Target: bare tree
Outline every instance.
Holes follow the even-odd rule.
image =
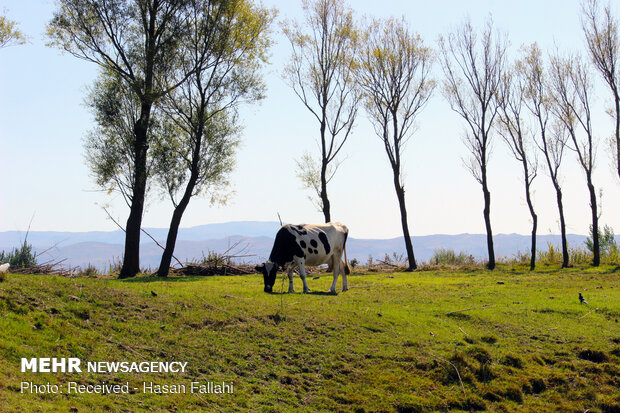
[[[563,205],[563,194],[560,179],[559,171],[568,138],[565,127],[557,122],[549,123],[551,102],[542,54],[538,47],[535,43],[525,48],[521,63],[521,70],[526,79],[525,90],[525,103],[528,108],[535,118],[538,127],[536,144],[543,153],[548,172],[556,193],[556,199],[558,210],[562,244],[562,269],[569,266],[569,256],[566,232],[566,226]]]
[[[530,138],[531,132],[527,125],[527,118],[523,113],[525,106],[525,100],[527,79],[521,69],[522,63],[518,62],[511,70],[507,70],[503,80],[499,104],[500,108],[499,117],[499,132],[514,156],[522,164],[526,200],[532,220],[530,270],[534,270],[536,263],[536,238],[538,217],[534,209],[531,193],[531,185],[537,174],[537,159],[530,151]]]
[[[596,142],[593,133],[590,100],[593,89],[588,68],[577,54],[571,57],[563,58],[556,56],[551,57],[550,72],[550,84],[554,103],[552,107],[553,114],[565,127],[573,144],[573,149],[577,154],[578,160],[585,174],[588,189],[590,196],[590,202],[592,221],[593,265],[597,267],[600,263],[600,253],[597,199],[597,195],[593,180],[593,174],[595,163]]]
[[[360,63],[358,80],[363,91],[367,111],[374,126],[376,134],[383,142],[393,173],[393,181],[399,203],[402,226],[408,258],[408,271],[417,267],[408,226],[404,185],[402,173],[402,151],[412,133],[417,116],[428,101],[434,88],[434,82],[429,78],[432,61],[432,51],[425,46],[419,35],[410,32],[404,19],[391,19],[383,21],[375,21],[369,30],[369,36],[360,55]]]
[[[331,221],[330,203],[327,190],[330,163],[334,162],[351,133],[358,109],[359,94],[354,82],[354,58],[358,44],[358,34],[354,26],[353,13],[345,4],[343,0],[304,0],[305,23],[303,27],[299,23],[289,22],[283,30],[292,45],[292,54],[290,64],[286,67],[284,75],[297,95],[319,123],[321,156],[320,165],[320,205],[326,222]]]
[[[616,163],[618,176],[620,177],[620,83],[618,71],[620,48],[618,29],[618,20],[612,15],[609,3],[601,9],[598,0],[585,0],[582,9],[582,26],[585,36],[590,58],[608,86],[613,96],[615,129],[612,146],[612,153]]]
[[[467,124],[464,141],[472,155],[466,166],[477,181],[481,184],[484,198],[484,209],[483,213],[487,234],[488,260],[487,269],[495,269],[495,257],[490,214],[491,200],[487,177],[489,156],[491,148],[492,129],[498,110],[497,96],[500,91],[502,76],[505,64],[506,42],[499,34],[494,34],[492,20],[489,18],[480,38],[468,20],[454,32],[449,34],[446,38],[440,37],[439,41],[442,53],[442,64],[445,77],[443,91],[453,110],[463,117]]]

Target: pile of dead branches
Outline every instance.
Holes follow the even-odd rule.
[[[23,268],[15,267],[10,267],[8,272],[12,273],[21,274],[49,275],[56,275],[66,277],[70,277],[78,275],[74,270],[63,267],[61,265],[65,260],[60,261],[50,261],[32,266]]]
[[[209,262],[202,264],[188,264],[181,268],[173,270],[175,274],[182,275],[214,276],[219,275],[223,276],[252,274],[256,273],[254,266],[245,264],[237,265],[219,262]]]

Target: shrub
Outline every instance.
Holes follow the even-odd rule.
[[[380,262],[387,265],[394,266],[401,266],[406,264],[407,260],[404,253],[398,254],[397,252],[393,252],[390,256],[387,252],[384,257]]]
[[[601,262],[608,264],[620,264],[620,251],[615,239],[615,235],[613,230],[609,225],[605,225],[602,231],[599,232],[599,243],[601,259]],[[590,235],[584,243],[591,256],[594,250],[592,238],[593,237],[592,230],[592,225],[590,225]]]
[[[438,265],[444,264],[447,265],[470,265],[475,263],[474,257],[465,253],[466,252],[461,252],[457,255],[454,250],[442,248],[434,250],[434,253],[430,261],[431,264]]]
[[[538,251],[538,262],[544,264],[556,264],[562,262],[562,255],[561,251],[548,241],[547,246],[547,250],[543,251]]]
[[[620,264],[620,249],[617,244],[614,243],[602,258],[603,262],[607,264]]]
[[[209,250],[207,255],[205,258],[204,251],[200,264],[205,265],[211,265],[216,267],[225,263],[226,260],[223,254],[220,254],[214,251]]]
[[[571,248],[569,251],[570,265],[586,264],[592,262],[593,258],[592,253],[581,248]]]
[[[528,252],[524,252],[518,251],[515,255],[513,259],[508,262],[510,262],[514,264],[529,264],[531,260],[531,254]]]
[[[120,259],[115,259],[115,260],[108,264],[108,274],[115,274],[120,273],[120,272],[122,268],[122,263]]]
[[[78,273],[80,276],[89,277],[95,277],[100,274],[99,273],[99,272],[96,267],[95,267],[89,263],[87,267],[83,269],[81,267]]]
[[[32,245],[27,243],[27,240],[24,241],[20,247],[15,249],[7,254],[5,251],[0,252],[0,263],[9,263],[11,267],[18,268],[29,268],[33,267],[37,265],[36,254],[32,250]]]
[[[370,267],[374,265],[374,259],[371,254],[370,256],[369,254],[366,265]]]
[[[605,225],[602,232],[599,228],[599,246],[601,255],[607,254],[613,246],[617,247],[614,233],[613,229],[609,226]],[[593,237],[593,228],[590,224],[590,235],[584,243],[586,247],[590,252],[594,252]]]

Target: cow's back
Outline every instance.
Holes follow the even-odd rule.
[[[339,256],[342,252],[347,237],[348,231],[347,227],[338,223],[328,223],[326,224],[316,224],[284,225],[279,231],[276,237],[280,236],[280,241],[275,243],[272,256],[284,262],[290,262],[294,256],[304,257],[306,265],[315,266],[327,263],[331,263],[331,257],[335,254]],[[295,245],[290,245],[294,239]]]

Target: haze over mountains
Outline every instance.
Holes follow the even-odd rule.
[[[237,247],[232,250],[230,254],[245,255],[237,260],[252,263],[265,261],[270,253],[274,237],[281,224],[277,222],[242,221],[211,224],[180,229],[175,254],[182,262],[198,260],[211,251],[222,253],[238,243]],[[63,265],[84,267],[90,264],[104,270],[113,262],[120,261],[123,253],[124,233],[120,230],[116,231],[67,232],[31,231],[26,238],[40,256],[39,261],[56,260],[64,260]],[[462,251],[478,259],[486,257],[486,234],[460,234],[456,235],[441,235],[413,236],[413,242],[417,261],[428,261],[436,250],[440,248],[451,249],[458,253]],[[355,239],[355,229],[350,227],[350,237],[347,243],[347,253],[349,260],[356,258],[360,263],[366,263],[370,255],[376,260],[394,252],[401,255],[405,252],[403,238],[399,237],[388,239]],[[511,234],[496,234],[494,238],[497,257],[511,257],[529,250],[530,239],[529,235]],[[163,250],[143,233],[141,252],[141,265],[145,268],[157,268]],[[9,251],[22,243],[26,233],[19,231],[0,232],[0,250]],[[548,245],[560,246],[560,235],[539,235],[536,240],[540,250],[546,250]],[[167,234],[167,228],[145,228],[148,233],[163,245]],[[583,247],[587,236],[568,234],[570,247]]]

